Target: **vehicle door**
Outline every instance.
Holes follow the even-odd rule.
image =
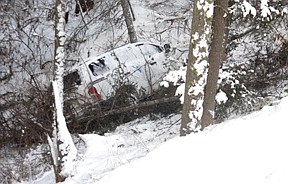
[[[141,76],[146,82],[148,86],[145,88],[148,88],[150,92],[151,91],[157,88],[164,75],[167,71],[167,68],[163,65],[165,60],[164,51],[163,53],[163,48],[157,45],[146,43],[142,44],[135,45],[143,59],[144,64],[143,66]]]
[[[137,59],[137,53],[135,53],[135,47],[132,46],[134,45],[129,44],[129,45],[119,48],[110,53],[111,54],[117,62],[116,62],[117,67],[112,70],[112,74],[115,84],[119,86],[127,84],[135,84],[140,79],[135,78],[135,72],[143,65],[143,61],[142,64],[139,59],[138,57]],[[139,53],[138,56],[139,58]]]

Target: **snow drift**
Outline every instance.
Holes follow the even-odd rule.
[[[145,157],[119,168],[107,175],[99,181],[95,181],[95,183],[107,184],[120,183],[130,184],[139,183],[190,183],[205,184],[214,183],[229,184],[234,183],[245,184],[263,184],[288,183],[288,151],[286,147],[288,136],[287,132],[288,128],[287,118],[288,98],[284,98],[277,106],[266,106],[260,111],[247,116],[243,117],[210,127],[203,132],[190,135],[186,137],[179,137],[165,143],[159,148],[149,154]]]

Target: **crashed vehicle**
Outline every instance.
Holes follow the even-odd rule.
[[[157,44],[146,42],[139,42],[126,45],[112,50],[96,57],[87,59],[86,61],[79,63],[71,69],[70,69],[68,74],[64,76],[64,90],[68,88],[76,88],[79,94],[82,94],[89,97],[95,102],[106,100],[114,96],[121,87],[125,86],[134,86],[135,90],[133,95],[138,98],[151,94],[153,91],[158,89],[163,78],[168,71],[172,69],[175,69],[181,65],[178,60],[183,51],[176,49],[171,49],[170,45],[167,44],[163,46]]]

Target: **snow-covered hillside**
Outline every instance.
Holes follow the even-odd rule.
[[[181,116],[180,114],[173,114],[166,117],[155,116],[147,116],[133,121],[120,126],[113,132],[104,134],[106,136],[100,136],[96,134],[89,134],[79,135],[84,142],[77,147],[82,154],[78,157],[77,165],[74,171],[75,176],[66,180],[64,183],[90,183],[99,180],[105,175],[113,170],[117,167],[131,162],[146,155],[153,150],[158,147],[164,142],[179,135],[179,131]],[[51,171],[44,174],[44,176],[38,180],[33,182],[40,184],[51,184],[55,183],[54,179],[54,175]],[[30,181],[25,184],[31,183],[32,181]]]
[[[134,162],[121,167],[108,174],[98,182],[93,182],[102,184],[123,183],[127,184],[138,183],[186,183],[209,184],[213,183],[230,184],[241,184],[245,183],[250,184],[280,184],[288,183],[288,150],[286,146],[288,138],[288,123],[287,119],[288,99],[286,96],[277,106],[266,106],[262,110],[243,117],[210,127],[203,132],[190,135],[186,137],[176,138],[163,144],[160,148],[152,152],[145,157]]]
[[[287,120],[288,98],[286,97],[281,100],[278,105],[270,106],[265,106],[261,111],[216,125],[212,126],[201,132],[184,137],[176,137],[178,133],[180,115],[172,115],[166,118],[162,118],[152,121],[147,117],[143,119],[139,119],[121,126],[113,133],[109,133],[104,136],[92,135],[80,135],[85,142],[86,148],[75,169],[75,175],[64,182],[66,184],[77,184],[81,183],[92,184],[145,183],[189,183],[206,184],[217,183],[226,184],[237,183],[241,184],[245,183],[250,184],[284,184],[288,183],[288,151],[286,147],[288,136],[288,124]],[[41,178],[33,183],[42,184],[54,184],[53,173],[49,172]],[[174,139],[166,141],[168,139],[174,137]],[[31,181],[25,184],[32,183]]]
[[[103,136],[91,133],[79,135],[74,139],[81,143],[77,145],[79,153],[74,170],[73,176],[69,177],[63,184],[93,184],[166,183],[186,183],[209,184],[214,183],[229,184],[233,183],[250,184],[263,184],[288,183],[288,153],[286,145],[288,127],[287,120],[288,98],[286,97],[270,106],[266,106],[261,110],[246,116],[239,114],[254,109],[260,109],[263,105],[258,106],[245,102],[249,107],[236,104],[235,111],[231,111],[229,118],[233,115],[238,118],[209,127],[202,132],[192,134],[186,137],[179,137],[181,116],[179,112],[165,117],[153,114],[135,120],[120,126],[113,132],[107,133]],[[191,17],[191,0],[173,0],[131,0],[136,19],[134,23],[139,41],[147,41],[160,44],[170,43],[173,47],[182,48],[187,48],[189,44]],[[85,14],[84,18],[77,16],[72,12],[67,27],[67,39],[71,39],[68,45],[72,47],[67,55],[69,62],[83,61],[96,56],[108,50],[128,43],[128,35],[125,25],[121,23],[114,23],[121,20],[120,7],[105,18],[101,17],[101,10],[96,8]],[[55,184],[53,169],[46,171],[50,160],[43,162],[22,159],[23,163],[16,159],[11,161],[3,154],[0,158],[0,162],[9,169],[9,177],[19,182],[22,178],[29,181],[21,182],[21,184]],[[245,42],[237,39],[231,51],[227,56],[231,63],[254,61],[254,54],[248,55],[255,47],[254,40],[248,35]],[[54,19],[38,28],[31,34],[40,38],[44,37],[48,47],[36,46],[46,51],[42,61],[52,60],[53,55],[54,34],[53,30]],[[11,91],[17,91],[16,86],[20,93],[28,93],[20,81],[24,80],[24,76],[30,80],[31,76],[26,74],[14,79],[17,83],[7,85]],[[277,88],[277,97],[287,96],[287,82],[280,81],[281,85],[269,90],[269,94],[275,94],[275,88]],[[31,158],[39,157],[44,152],[37,149],[27,155]],[[226,71],[222,72],[223,80],[230,77],[230,68],[227,67]],[[20,177],[16,170],[17,165],[28,176]],[[232,25],[233,30],[241,29],[236,35],[241,33],[244,26]],[[41,72],[49,72],[49,65],[45,65]],[[231,79],[233,86],[238,84],[242,86],[241,82]],[[29,113],[27,109],[20,107],[22,114]],[[284,28],[280,33],[287,36],[287,29]],[[31,62],[30,64],[37,69],[37,74],[40,67]],[[0,183],[10,182],[6,179],[0,178]],[[275,47],[276,41],[271,41],[271,48]],[[6,154],[12,155],[12,151],[8,148]],[[42,101],[39,96],[35,95],[36,100]],[[55,1],[47,0],[49,5]],[[29,166],[27,170],[21,163]],[[79,32],[76,40],[74,33]],[[178,82],[180,78],[174,77],[176,82]],[[39,78],[42,83],[49,84],[43,80]],[[45,151],[45,158],[50,158]],[[106,0],[109,4],[115,1]],[[255,75],[258,71],[251,70]],[[100,19],[94,19],[99,14]],[[263,42],[268,43],[268,37]],[[37,180],[33,175],[37,173]],[[38,55],[42,56],[42,50]],[[229,91],[232,85],[228,85]],[[1,172],[3,176],[8,174]],[[256,97],[252,100],[261,99]],[[236,75],[240,73],[237,69]],[[245,97],[246,93],[240,96]],[[22,133],[26,132],[23,128]],[[0,91],[4,90],[3,86]]]

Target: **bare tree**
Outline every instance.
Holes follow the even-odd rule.
[[[213,0],[208,0],[204,1],[196,0],[194,3],[191,36],[189,49],[188,62],[186,74],[186,78],[184,99],[181,124],[180,131],[180,135],[184,136],[192,131],[189,124],[193,123],[195,125],[199,125],[202,112],[202,105],[204,93],[204,86],[206,82],[206,75],[208,55],[208,44],[210,36],[210,32],[212,21],[213,7]]]
[[[130,12],[130,9],[132,13],[132,11],[129,0],[120,0],[122,9],[123,9],[123,14],[127,28],[129,37],[130,38],[130,42],[133,43],[137,42],[137,38],[135,29],[133,24],[133,20]]]
[[[51,150],[56,181],[57,183],[63,181],[70,175],[73,168],[73,163],[76,158],[77,150],[74,144],[71,136],[67,128],[65,118],[63,112],[63,80],[65,57],[65,12],[66,0],[56,0],[56,5],[55,28],[55,45],[54,74],[54,78],[52,82],[53,88],[53,92],[55,100],[54,105],[54,115],[53,132],[53,136],[52,141],[49,137],[48,139]]]
[[[214,13],[213,21],[212,25],[213,29],[212,35],[211,48],[209,55],[209,67],[207,79],[207,84],[206,84],[204,93],[203,114],[201,120],[201,130],[213,123],[214,114],[215,108],[215,99],[217,88],[217,84],[219,72],[220,65],[223,59],[224,54],[225,56],[226,40],[224,39],[228,38],[225,35],[227,18],[226,14],[228,9],[229,0],[215,0]]]

